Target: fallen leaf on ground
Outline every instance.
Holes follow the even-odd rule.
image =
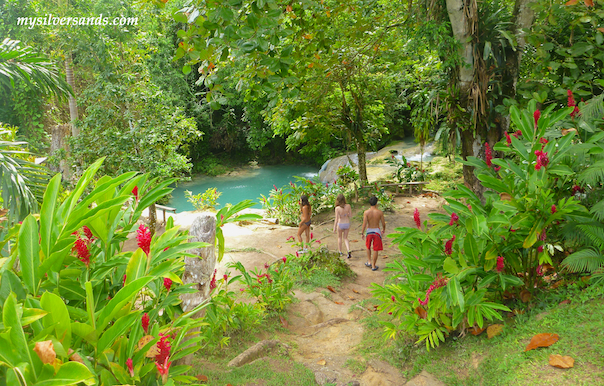
[[[316,363],[322,366],[325,366],[326,365],[326,361],[324,360],[320,360]]]
[[[350,240],[350,242],[351,242],[355,243],[359,241],[357,240]]]
[[[414,311],[421,319],[425,319],[427,318],[427,314],[426,310],[421,307],[417,307]]]
[[[475,324],[473,327],[469,328],[469,330],[471,334],[476,336],[481,334],[481,333],[485,331],[486,328],[481,328],[477,325]]]
[[[571,302],[571,300],[567,299],[559,303],[559,305],[570,304]]]
[[[375,310],[376,309],[380,306],[378,305],[375,305],[373,306]]]
[[[326,288],[330,291],[334,293],[336,293],[336,291],[333,287],[328,285]]]
[[[567,6],[569,6],[577,4],[578,0],[570,0],[564,4]]]
[[[345,305],[343,304],[345,303],[336,301],[333,303],[340,305]]]
[[[278,245],[278,248],[282,248],[282,246],[280,245]]]
[[[490,339],[498,335],[500,335],[503,329],[503,325],[501,324],[492,324],[494,325],[490,325],[487,329],[487,334],[489,339]]]
[[[197,380],[198,380],[202,382],[206,382],[208,381],[208,377],[205,375],[196,375]]]
[[[288,323],[286,319],[282,316],[280,314],[280,320],[284,328],[287,328],[288,327]]]
[[[359,294],[360,292],[355,289],[352,289],[353,292]]]
[[[355,300],[355,298],[349,295],[348,296],[350,300]]]
[[[525,352],[540,347],[546,347],[550,346],[559,340],[559,336],[557,334],[545,333],[534,335],[530,343],[526,346]]]
[[[525,289],[520,292],[520,298],[522,301],[522,302],[526,303],[531,300],[532,296],[532,294],[527,290]]]
[[[588,7],[593,7],[594,5],[594,1],[592,0],[584,0],[585,5]]]
[[[549,358],[549,363],[551,366],[559,368],[566,369],[574,367],[574,360],[572,357],[568,356],[562,356],[558,354],[552,354]]]
[[[381,258],[385,259],[389,257],[390,256],[386,256],[386,255]]]

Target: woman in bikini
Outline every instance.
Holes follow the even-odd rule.
[[[338,249],[340,256],[343,255],[342,250],[342,241],[343,239],[347,250],[347,257],[351,258],[350,246],[348,236],[350,225],[351,211],[351,207],[348,203],[347,205],[345,197],[343,194],[339,194],[336,199],[335,216],[334,227],[333,231],[338,233]]]
[[[302,246],[303,250],[301,251],[305,252],[304,244],[302,240],[302,234],[304,233],[306,237],[306,242],[310,247],[310,236],[311,214],[311,207],[308,200],[308,196],[302,195],[299,201],[301,214],[300,216],[301,222],[300,221],[297,237],[298,241]]]

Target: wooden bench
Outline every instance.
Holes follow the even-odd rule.
[[[163,223],[166,224],[166,211],[173,212],[175,215],[176,213],[176,208],[174,208],[157,204],[155,205],[157,210],[162,210],[163,212]]]
[[[378,184],[379,187],[390,187],[394,186],[396,188],[395,191],[398,195],[399,191],[399,188],[401,188],[404,186],[409,186],[409,193],[412,194],[413,192],[413,187],[416,186],[420,186],[429,184],[429,182],[427,181],[416,181],[412,182],[407,182],[382,184]],[[360,187],[362,188],[373,187],[376,185],[374,184],[369,184],[371,185],[367,185]]]

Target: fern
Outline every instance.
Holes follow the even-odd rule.
[[[588,249],[584,249],[574,253],[565,258],[562,264],[568,271],[573,272],[586,272],[584,271],[592,272],[596,271],[604,266],[604,256],[598,251],[590,248]]]
[[[578,181],[584,184],[595,185],[604,180],[604,160],[600,160],[590,166],[578,175]]]
[[[588,122],[592,122],[597,119],[599,119],[604,116],[604,93],[598,96],[591,99],[586,102],[581,108],[581,119]]]
[[[588,240],[601,251],[604,250],[604,230],[601,226],[597,226],[591,225],[585,224],[587,225],[579,225],[578,228],[582,230],[586,235]]]
[[[595,204],[590,210],[590,211],[598,221],[604,221],[604,199]]]

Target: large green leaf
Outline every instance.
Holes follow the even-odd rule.
[[[34,386],[64,386],[77,385],[82,382],[86,385],[94,385],[95,383],[94,376],[86,366],[78,362],[70,361],[63,364],[59,369],[52,379],[49,379],[35,383]]]
[[[118,338],[126,333],[134,324],[138,322],[141,312],[137,311],[128,314],[120,318],[109,328],[101,335],[98,341],[97,348],[97,353],[101,353],[110,348],[113,343]]]
[[[45,259],[50,256],[51,243],[54,238],[58,234],[58,230],[55,229],[55,216],[59,189],[61,185],[61,174],[58,174],[51,179],[45,192],[42,207],[40,213],[40,232],[41,248]]]
[[[464,243],[464,252],[466,256],[471,261],[473,265],[477,265],[480,252],[478,249],[478,246],[472,234],[467,234]]]
[[[461,286],[457,278],[458,277],[452,277],[447,284],[448,293],[453,305],[459,305],[460,310],[463,311],[465,306],[465,301]]]
[[[69,313],[63,300],[58,296],[49,292],[45,292],[41,297],[40,302],[41,307],[49,313],[43,318],[44,327],[54,329],[56,338],[60,341],[65,349],[71,348],[71,321]]]
[[[126,270],[126,279],[125,284],[130,283],[139,278],[145,276],[147,269],[147,256],[140,247],[132,255],[128,263]]]
[[[22,327],[21,321],[18,312],[16,299],[14,294],[10,294],[5,301],[2,311],[2,318],[5,330],[6,329],[10,328],[9,335],[13,346],[20,354],[23,361],[26,361],[34,369],[34,364],[31,351],[28,346],[28,342]]]
[[[18,244],[18,251],[24,285],[32,295],[36,296],[39,284],[39,274],[38,270],[40,265],[40,255],[38,226],[37,222],[33,216],[29,214],[22,223],[19,233]]]
[[[118,292],[101,311],[97,318],[96,329],[99,335],[105,328],[117,313],[129,302],[133,301],[133,299],[142,288],[146,286],[149,282],[155,278],[154,276],[144,276],[126,285],[121,289]]]

